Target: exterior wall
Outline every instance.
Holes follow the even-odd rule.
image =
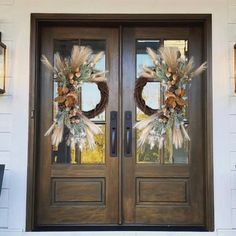
[[[7,93],[0,96],[0,163],[6,163],[6,169],[2,194],[0,198],[0,236],[8,236],[39,235],[39,233],[25,233],[26,205],[27,156],[28,134],[28,118],[29,68],[30,24],[30,13],[149,13],[212,13],[212,25],[213,39],[212,43],[213,59],[213,128],[214,160],[215,232],[210,233],[190,232],[145,232],[118,232],[44,233],[40,233],[46,235],[114,235],[137,236],[182,235],[180,236],[208,235],[231,236],[236,235],[236,107],[236,96],[233,92],[233,46],[236,42],[236,0],[200,0],[196,1],[182,0],[177,1],[173,0],[148,0],[144,1],[138,0],[96,0],[87,1],[77,0],[0,0],[0,30],[2,34],[2,40],[8,47],[8,64]]]

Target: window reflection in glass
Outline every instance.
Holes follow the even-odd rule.
[[[143,89],[142,96],[148,106],[154,109],[158,109],[160,108],[161,100],[161,96],[160,83],[158,82],[147,82],[146,86]],[[136,113],[136,121],[141,120],[148,117],[146,114],[144,114],[137,106]]]
[[[137,39],[136,42],[136,78],[138,78],[142,69],[142,65],[150,66],[154,66],[153,62],[146,52],[148,46],[158,53],[158,50],[161,45],[161,41],[158,39]],[[156,163],[160,163],[160,152],[156,146],[151,149],[149,145],[145,143],[142,147],[138,147],[137,143],[139,138],[139,133],[140,132],[136,131],[136,144],[137,148],[136,155],[136,159],[138,163],[149,163],[153,162]],[[161,101],[160,100],[161,98],[160,83],[151,81],[146,84],[143,90],[142,95],[147,105],[152,108],[156,109],[160,108]],[[148,117],[148,116],[141,111],[136,107],[136,120],[138,121]]]
[[[92,150],[87,147],[81,152],[81,163],[84,164],[101,164],[105,162],[105,125],[99,125],[99,126],[103,133],[95,135],[95,139],[96,147]]]
[[[150,40],[150,39],[140,39],[136,40],[136,76],[137,78],[142,70],[142,65],[152,66],[154,65],[152,60],[151,59],[148,55],[146,51],[147,47],[149,47],[151,48],[158,53],[158,50],[161,44],[161,41],[157,39]]]

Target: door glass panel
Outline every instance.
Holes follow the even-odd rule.
[[[161,41],[157,39],[149,40],[151,39],[140,39],[136,40],[136,77],[138,77],[140,72],[142,71],[142,65],[152,66],[154,65],[153,62],[146,52],[147,48],[148,47],[149,47],[155,51],[158,52],[158,50],[161,45]]]
[[[167,164],[186,164],[190,161],[188,161],[189,151],[189,142],[185,142],[182,148],[178,149],[175,149],[173,146],[173,156],[171,157],[167,156],[164,152],[164,163]],[[182,58],[186,60],[188,60],[188,40],[164,40],[164,46],[167,47],[177,47],[180,52]]]
[[[92,164],[96,163],[97,164],[101,164],[105,162],[105,125],[99,125],[99,126],[103,133],[95,135],[95,137],[96,147],[92,150],[87,147],[81,152],[81,163],[84,164]]]
[[[154,109],[158,109],[160,108],[161,96],[160,83],[158,82],[147,82],[147,83],[143,90],[142,95],[143,98],[148,106]],[[137,108],[136,119],[138,121],[148,117],[147,115],[142,112],[139,108]]]
[[[96,147],[91,151],[87,146],[81,153],[79,148],[71,149],[66,143],[66,137],[69,131],[65,127],[63,141],[59,144],[58,148],[52,147],[52,162],[55,163],[80,164],[101,164],[105,163],[105,115],[105,111],[93,119],[94,123],[98,124],[101,129],[104,132],[95,136]],[[95,54],[101,51],[105,52],[106,48],[105,40],[81,40],[54,40],[54,54],[59,52],[62,57],[69,57],[72,49],[74,45],[88,46],[92,49]],[[81,87],[81,98],[79,99],[80,103],[79,106],[85,111],[91,110],[99,103],[101,96],[96,84],[92,83],[84,83]],[[105,55],[96,65],[96,69],[105,71]],[[53,118],[56,114],[58,109],[58,104],[55,102],[53,102]],[[53,94],[54,98],[57,97],[57,84],[55,81]]]
[[[100,98],[100,93],[98,89],[96,84],[84,83],[82,86],[82,104],[81,104],[84,111],[87,111],[95,107],[99,102],[101,97]],[[83,46],[88,46],[92,49],[94,54],[95,54],[102,51],[105,53],[106,49],[106,45],[105,40],[97,40],[81,39],[80,41],[80,45]],[[95,68],[99,70],[105,71],[105,54],[102,59],[97,63]],[[94,121],[105,121],[105,111],[92,119]]]
[[[174,47],[178,48],[179,52],[180,50],[181,56],[182,58],[186,60],[188,59],[188,40],[164,40],[164,47]]]
[[[136,78],[138,78],[140,73],[142,70],[142,65],[153,66],[153,62],[146,52],[148,46],[157,52],[161,44],[161,41],[157,39],[149,40],[138,39],[136,42]],[[154,146],[151,150],[149,144],[145,143],[142,147],[138,147],[137,142],[139,138],[139,133],[137,130],[136,135],[136,143],[137,147],[136,155],[136,159],[138,163],[149,163],[153,162],[156,163],[160,163],[161,156],[161,152],[159,151],[157,146]],[[156,109],[160,108],[161,100],[160,82],[149,81],[146,85],[143,90],[142,95],[147,105],[152,108]],[[136,121],[149,117],[146,115],[136,107]]]
[[[158,50],[162,44],[164,47],[176,47],[178,48],[183,59],[188,60],[188,40],[136,40],[136,79],[142,70],[141,65],[153,66],[153,62],[148,55],[145,48],[149,47],[158,53]],[[165,153],[159,150],[157,146],[154,146],[151,150],[149,145],[145,144],[141,147],[137,148],[136,159],[138,163],[152,163],[150,162],[169,164],[188,164],[189,147],[189,143],[185,143],[184,147],[178,150],[173,147],[173,155],[174,156],[170,157]],[[161,92],[160,83],[158,82],[149,81],[144,88],[142,94],[145,101],[147,105],[154,109],[160,108],[163,101],[163,95]],[[138,121],[148,117],[147,115],[146,115],[137,108],[136,109],[136,120]],[[139,133],[136,131],[136,146],[139,137]]]
[[[161,41],[157,39],[150,40],[148,39],[142,40],[144,39],[140,39],[136,40],[136,78],[138,78],[142,70],[142,66],[144,65],[149,66],[154,66],[153,62],[146,52],[148,46],[149,47],[151,48],[158,53],[158,50],[161,45]],[[143,97],[146,102],[146,104],[154,109],[159,108],[160,106],[160,83],[158,82],[148,82],[146,86],[144,87],[143,92]],[[136,120],[140,120],[146,118],[147,116],[141,111],[136,106]]]

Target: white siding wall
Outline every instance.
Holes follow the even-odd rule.
[[[229,114],[230,132],[230,139],[231,143],[230,148],[230,154],[229,152],[230,158],[231,180],[231,205],[232,211],[231,209],[232,221],[232,228],[236,228],[236,93],[234,93],[234,76],[236,76],[236,72],[234,72],[234,53],[233,48],[236,43],[236,1],[234,0],[230,0],[229,3],[228,25],[229,31],[228,39],[229,55],[229,72],[230,72],[229,76],[231,83],[230,106]]]
[[[160,236],[173,235],[194,236],[208,235],[231,236],[236,235],[236,120],[236,96],[233,92],[233,46],[236,41],[236,0],[200,0],[196,1],[182,0],[111,0],[49,0],[0,0],[0,29],[3,41],[8,47],[8,64],[7,95],[0,95],[0,163],[6,163],[6,169],[2,194],[0,198],[0,236],[5,236],[71,235],[89,236],[94,235],[109,236],[113,235],[134,236]],[[214,132],[213,137],[214,143],[215,219],[216,230],[212,233],[187,232],[189,233],[178,232],[97,232],[65,233],[25,233],[27,161],[28,125],[29,64],[30,28],[30,16],[32,12],[47,13],[189,13],[211,13],[213,17],[213,40],[212,44],[213,52],[213,114],[214,118],[213,125]]]

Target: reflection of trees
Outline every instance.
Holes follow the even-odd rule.
[[[156,145],[151,149],[149,144],[145,143],[142,146],[137,148],[137,158],[138,162],[160,162],[160,151]],[[137,135],[137,140],[139,139],[140,131],[137,131],[136,129]]]
[[[85,151],[84,149],[82,153],[81,154],[81,163],[104,163],[105,159],[105,125],[101,125],[100,128],[101,128],[103,133],[101,134],[95,135],[95,140],[96,146],[93,150],[89,149],[86,145]]]
[[[160,160],[160,152],[157,146],[156,146],[152,149],[151,150],[149,144],[144,144],[142,147],[138,148],[137,153],[139,163],[140,162],[158,162],[159,164]]]

